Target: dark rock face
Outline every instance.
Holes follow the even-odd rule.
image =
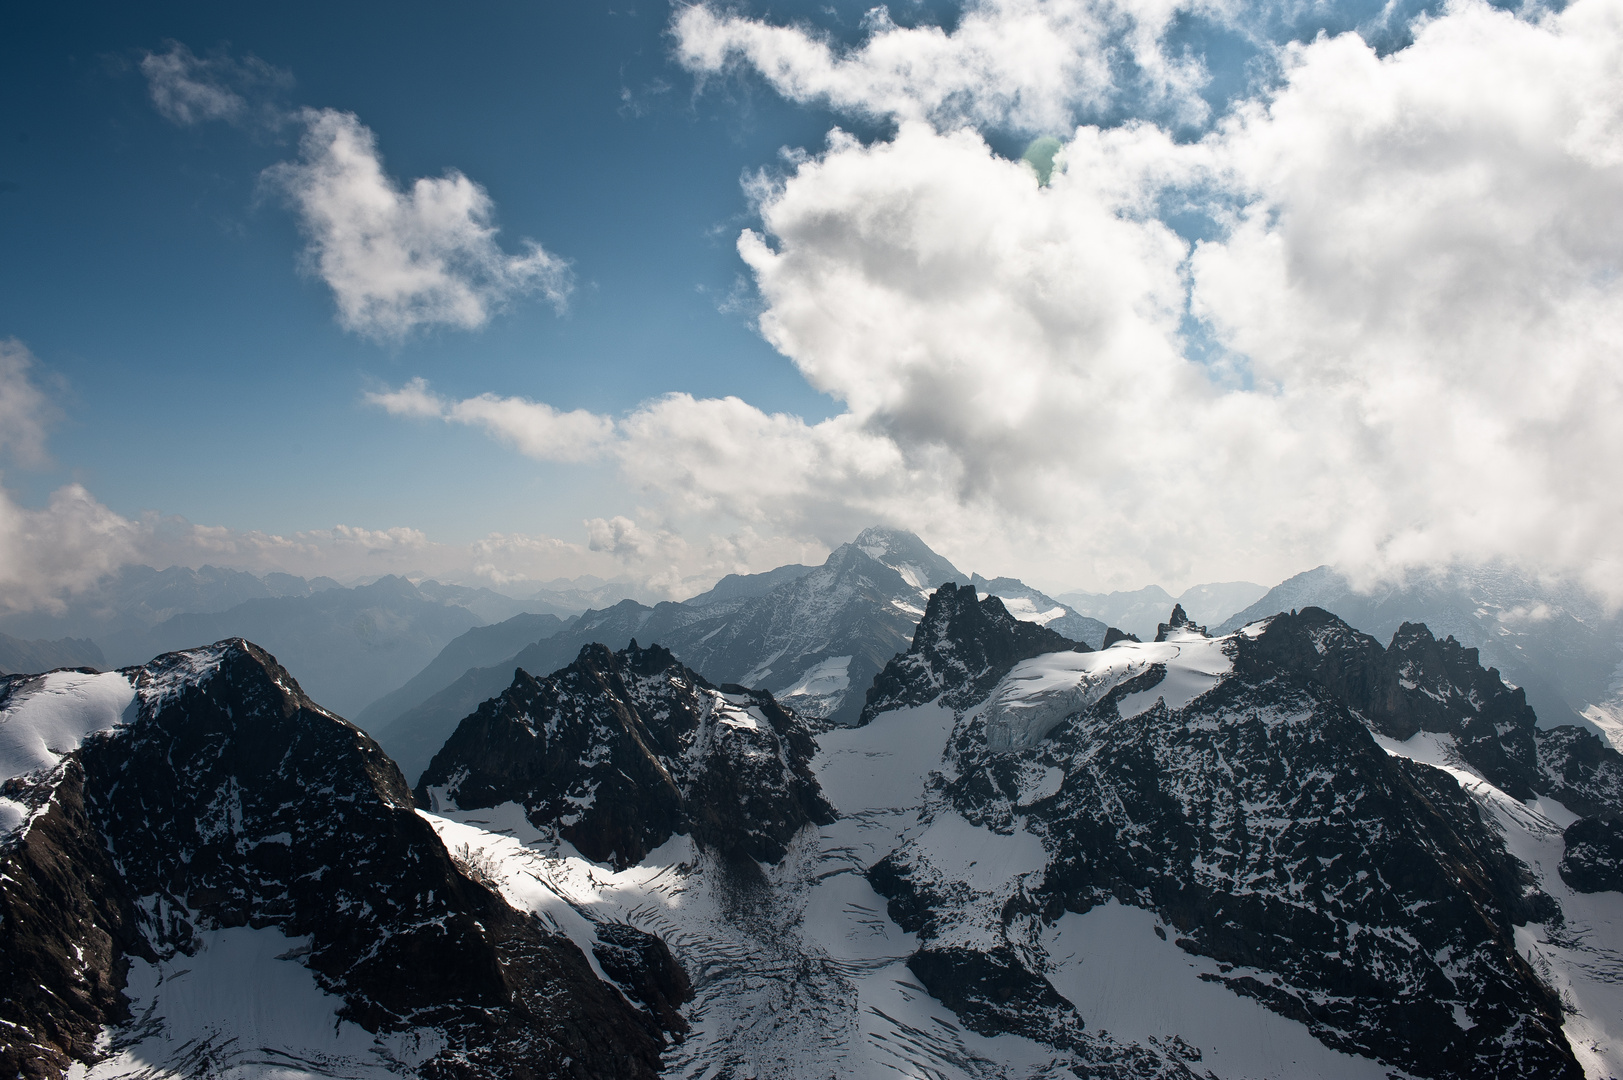
[[[1581,818],[1564,831],[1565,853],[1559,867],[1560,876],[1573,889],[1580,892],[1623,891],[1623,819],[1611,814],[1603,816]]]
[[[1569,725],[1540,729],[1522,690],[1505,685],[1496,669],[1481,667],[1477,649],[1463,647],[1451,637],[1438,641],[1425,626],[1403,623],[1386,649],[1330,613],[1312,607],[1273,617],[1238,662],[1262,661],[1262,669],[1274,663],[1324,688],[1333,699],[1360,714],[1376,732],[1402,741],[1421,731],[1453,735],[1464,761],[1495,785],[1518,799],[1548,795],[1582,815],[1623,814],[1623,757],[1590,731]]]
[[[1590,731],[1567,725],[1535,732],[1540,774],[1537,786],[1540,792],[1556,798],[1572,811],[1586,816],[1623,815],[1623,755],[1605,744]]]
[[[680,1036],[690,1029],[677,1008],[694,997],[691,982],[662,939],[624,923],[611,922],[599,924],[596,929],[597,945],[592,949],[603,970],[628,996],[644,1005],[662,1029]]]
[[[1040,977],[1034,977],[1012,948],[1006,946],[987,951],[951,946],[925,947],[910,958],[908,966],[933,996],[955,1011],[970,1029],[989,1036],[1010,1032],[1071,1049],[1079,1044],[1084,1025],[1073,1006]]]
[[[816,746],[803,724],[764,691],[714,687],[658,646],[641,649],[634,642],[617,654],[598,644],[584,647],[574,663],[542,679],[519,670],[508,690],[465,719],[425,771],[416,794],[423,806],[439,801],[463,810],[519,802],[537,828],[554,828],[589,858],[623,867],[636,864],[676,833],[690,833],[702,845],[724,855],[777,863],[793,835],[808,823],[828,823],[834,817],[808,767]]]
[[[343,1016],[374,1032],[429,1026],[443,1033],[448,1047],[421,1067],[423,1076],[654,1076],[661,1040],[656,1024],[597,979],[579,949],[462,874],[420,815],[398,770],[362,732],[312,703],[271,656],[245,641],[165,656],[123,673],[136,687],[136,717],[89,740],[66,758],[50,809],[5,856],[9,879],[1,891],[8,987],[70,986],[70,995],[6,994],[0,1055],[25,1075],[58,1076],[67,1059],[84,1060],[99,1025],[122,1018],[117,993],[130,955],[148,959],[195,953],[201,930],[248,926],[311,939],[304,962],[324,988],[343,997]],[[89,980],[70,961],[76,947],[86,950]]]
[[[1107,628],[1101,647],[1107,649],[1118,642],[1125,641],[1136,643],[1140,643],[1140,639],[1136,635],[1125,632],[1112,626]]]
[[[1167,622],[1158,625],[1157,633],[1154,640],[1158,643],[1168,640],[1169,635],[1176,632],[1191,632],[1207,635],[1206,627],[1195,624],[1188,616],[1180,604],[1175,604]]]
[[[418,778],[461,721],[486,701],[501,694],[513,681],[515,671],[553,671],[568,664],[586,644],[602,644],[612,650],[624,648],[647,624],[655,610],[628,599],[604,610],[586,612],[566,629],[530,642],[509,659],[489,666],[467,668],[443,687],[402,712],[379,734],[380,742],[401,767],[409,782],[414,776]]]
[[[948,582],[933,594],[908,651],[895,657],[876,678],[868,693],[860,720],[863,724],[882,711],[925,704],[940,698],[955,710],[982,700],[1019,661],[1046,653],[1061,651],[1091,652],[1087,645],[1066,638],[1045,627],[1015,619],[996,595],[980,601],[973,586],[958,586]]]
[[[1166,663],[1145,665],[1030,748],[993,751],[973,695],[964,693],[947,763],[925,809],[926,821],[954,814],[995,833],[1035,835],[1048,855],[1045,870],[1010,882],[1005,892],[979,897],[935,871],[926,839],[911,840],[870,870],[868,879],[890,902],[891,918],[920,937],[911,970],[968,1024],[1024,1031],[1058,1046],[1075,1037],[1032,950],[1039,926],[1112,900],[1157,912],[1184,951],[1220,962],[1219,982],[1304,1025],[1325,1044],[1427,1077],[1577,1077],[1582,1075],[1562,1032],[1561,1002],[1516,950],[1513,928],[1557,913],[1469,796],[1444,772],[1384,753],[1362,708],[1382,709],[1380,725],[1445,725],[1485,763],[1501,763],[1530,785],[1531,715],[1518,695],[1466,666],[1475,656],[1412,627],[1387,651],[1321,611],[1279,617],[1254,639],[1243,635],[1204,647],[1228,649],[1233,669],[1179,708],[1141,702],[1170,679]],[[947,632],[936,652],[952,658],[968,644]],[[917,686],[942,678],[918,661]],[[1026,777],[1058,773],[1035,794]],[[1477,733],[1505,728],[1496,749]]]
[[[1425,626],[1403,623],[1386,649],[1326,611],[1312,607],[1273,617],[1244,655],[1244,661],[1279,666],[1326,689],[1332,698],[1361,713],[1378,733],[1403,741],[1422,731],[1454,735],[1464,760],[1494,784],[1519,799],[1530,798],[1540,787],[1535,717],[1521,690],[1507,687],[1495,669],[1481,667],[1477,649],[1463,647],[1451,637],[1438,642]]]
[[[104,1024],[128,1020],[129,1008],[121,993],[130,954],[150,958],[151,952],[133,918],[135,894],[124,885],[84,810],[84,772],[78,761],[68,761],[52,783],[39,785],[41,816],[0,858],[0,987],[0,1075],[55,1080],[63,1075],[73,1061],[87,1059]],[[24,794],[15,784],[5,793],[13,797]]]

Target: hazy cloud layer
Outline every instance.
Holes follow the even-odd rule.
[[[901,119],[896,137],[866,146],[836,132],[825,151],[751,183],[762,225],[738,241],[762,297],[761,333],[846,412],[816,425],[739,402],[672,395],[600,424],[592,444],[676,512],[724,512],[767,529],[832,537],[871,517],[910,525],[965,563],[1016,566],[1039,578],[1118,584],[1244,576],[1265,582],[1328,559],[1369,577],[1448,562],[1505,560],[1578,577],[1623,601],[1623,568],[1614,557],[1623,504],[1610,464],[1623,459],[1623,364],[1623,1],[1579,0],[1561,12],[1517,16],[1467,0],[1415,25],[1412,45],[1381,58],[1355,34],[1280,49],[1281,84],[1238,107],[1192,144],[1147,123],[1075,129],[1047,187],[1023,164],[998,157],[965,121],[1072,104],[1069,89],[999,98],[1011,86],[995,64],[965,64],[966,92],[940,90],[938,68],[897,50],[969,46],[877,23],[863,48],[840,55],[798,31],[688,7],[675,22],[684,60],[699,71],[748,62],[788,96]],[[964,23],[991,42],[1062,10],[1059,5],[977,4]],[[434,415],[482,425],[519,443],[526,423],[552,432],[555,414],[533,402],[504,415],[456,415],[463,403],[440,403]],[[1207,219],[1209,239],[1193,245],[1167,223],[1173,213]],[[558,460],[556,445],[542,437],[528,453]]]
[[[24,344],[15,338],[0,339],[0,454],[10,461],[23,466],[33,466],[45,463],[47,459],[45,447],[48,427],[57,416],[57,409],[34,381],[34,357]]]
[[[77,483],[57,490],[43,508],[20,507],[9,492],[0,487],[0,612],[61,609],[66,602],[124,564],[145,564],[157,567],[214,565],[260,573],[279,571],[309,578],[324,576],[348,583],[390,574],[423,574],[445,582],[489,587],[516,597],[528,596],[549,581],[586,575],[636,581],[642,593],[682,600],[711,586],[719,576],[794,562],[821,562],[828,549],[815,541],[760,535],[748,527],[689,540],[667,526],[639,524],[626,517],[584,520],[579,540],[499,532],[468,543],[442,543],[411,527],[373,529],[344,525],[283,535],[194,524],[181,518],[149,514],[131,519],[112,511]]]
[[[497,241],[493,204],[485,189],[453,168],[438,178],[419,178],[403,189],[384,171],[374,135],[355,115],[330,109],[308,109],[299,114],[305,128],[298,159],[266,170],[266,182],[289,198],[307,238],[306,267],[334,291],[340,322],[348,329],[380,339],[398,339],[423,326],[443,325],[476,330],[509,300],[522,295],[540,293],[561,310],[572,287],[568,265],[533,241],[524,240],[520,254],[508,254]]]
[[[0,485],[0,612],[56,609],[122,565],[217,565],[261,573],[279,571],[307,577],[328,576],[347,583],[391,573],[423,573],[449,582],[489,586],[517,596],[528,595],[546,581],[587,575],[637,580],[651,594],[679,600],[707,588],[720,576],[798,561],[820,561],[828,550],[816,541],[757,534],[752,528],[717,529],[713,520],[691,542],[656,514],[640,524],[624,516],[583,520],[577,539],[498,532],[468,543],[445,543],[411,526],[372,529],[344,524],[286,535],[198,524],[153,513],[128,518],[103,504],[76,482],[59,488],[41,508],[21,505],[11,491]],[[614,422],[588,413],[557,414],[544,405],[483,397],[455,403],[443,402],[418,381],[392,394],[373,395],[377,404],[397,414],[433,417],[479,425],[536,456],[581,460],[575,441],[598,453],[613,432]],[[37,382],[37,363],[23,342],[0,340],[0,463],[26,468],[47,463],[46,438],[56,408]]]

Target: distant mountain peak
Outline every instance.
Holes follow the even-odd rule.
[[[963,582],[968,578],[949,561],[934,551],[916,535],[906,530],[874,526],[864,530],[850,545],[873,559],[896,570],[914,588],[930,590],[948,581]]]

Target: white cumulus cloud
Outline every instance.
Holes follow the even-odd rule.
[[[960,124],[982,106],[954,105],[929,64],[875,60],[904,32],[880,21],[861,47],[840,53],[803,33],[694,7],[676,17],[683,59],[698,71],[747,61],[790,97],[899,119],[895,136],[866,145],[835,132],[823,153],[798,156],[788,174],[751,182],[761,224],[738,241],[761,297],[761,333],[845,411],[815,424],[730,399],[657,398],[618,418],[597,417],[603,451],[669,507],[835,538],[868,518],[909,524],[965,564],[1010,567],[1045,581],[1114,584],[1249,577],[1265,582],[1329,559],[1367,578],[1455,562],[1508,562],[1581,580],[1623,603],[1623,567],[1614,554],[1623,508],[1612,465],[1623,458],[1623,177],[1623,0],[1577,0],[1560,12],[1507,13],[1475,0],[1458,0],[1412,26],[1412,43],[1382,56],[1351,33],[1279,50],[1280,80],[1188,142],[1149,122],[1074,128],[1049,185]],[[1012,115],[997,96],[1020,82],[972,65],[967,80],[997,119]],[[954,38],[975,18],[1015,21],[1048,6],[972,4]],[[1206,217],[1208,238],[1193,244],[1171,226],[1171,212]]]
[[[35,360],[29,349],[16,338],[0,339],[0,450],[19,465],[30,466],[43,464],[47,458],[45,447],[48,426],[56,418],[57,410],[33,379]]]
[[[265,173],[268,184],[285,195],[297,213],[308,244],[305,255],[308,268],[333,290],[342,326],[378,339],[399,339],[422,327],[441,325],[473,330],[486,324],[494,312],[518,295],[541,294],[561,310],[573,286],[568,264],[533,241],[523,241],[520,253],[510,254],[498,244],[493,202],[484,188],[453,168],[442,176],[419,178],[404,189],[385,172],[373,133],[355,115],[331,109],[306,109],[299,115],[305,127],[298,159],[274,166]]]
[[[16,504],[10,493],[0,488],[0,609],[13,610],[60,607],[63,597],[90,587],[102,575],[129,561],[138,549],[139,526],[108,509],[76,483],[54,491],[46,507],[28,508]]]

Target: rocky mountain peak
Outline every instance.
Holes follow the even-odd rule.
[[[147,1068],[192,1076],[195,1065],[169,1058],[195,1054],[228,1071],[267,1049],[237,1043],[242,1032],[187,1034],[188,1013],[131,1016],[129,994],[152,996],[183,976],[301,985],[314,1004],[317,1042],[348,1024],[372,1034],[351,1043],[363,1057],[334,1064],[344,1072],[387,1067],[367,1056],[406,1041],[427,1048],[417,1061],[425,1075],[511,1075],[516,1060],[546,1075],[583,1061],[602,1075],[653,1076],[662,1040],[657,1023],[599,980],[577,946],[545,929],[462,871],[415,807],[399,770],[362,731],[315,705],[268,652],[237,638],[107,674],[65,672],[8,680],[0,697],[7,737],[53,744],[56,760],[5,780],[5,798],[29,809],[0,852],[0,1065],[0,1072],[46,1080],[107,1051],[103,1026],[116,1025],[110,1045]],[[246,966],[219,967],[233,948],[247,948]],[[268,1051],[298,1060],[299,1045],[273,1045]]]
[[[597,643],[584,645],[573,663],[543,678],[518,669],[509,689],[464,719],[421,777],[416,796],[424,807],[466,810],[517,802],[535,827],[552,830],[592,860],[624,867],[637,863],[675,834],[691,834],[700,844],[721,854],[774,863],[783,857],[786,843],[804,824],[829,820],[832,815],[807,765],[816,748],[803,723],[766,692],[737,686],[716,687],[657,645],[641,647],[634,641],[617,653]]]
[[[1403,623],[1387,648],[1323,609],[1312,607],[1272,617],[1253,638],[1247,638],[1241,657],[1277,665],[1322,687],[1360,714],[1376,733],[1401,741],[1425,731],[1455,738],[1462,759],[1501,789],[1518,798],[1531,798],[1540,784],[1536,736],[1537,720],[1522,691],[1504,684],[1497,670],[1480,666],[1477,649],[1463,647],[1451,636],[1438,641],[1424,625]]]
[[[988,693],[959,709],[938,781],[925,789],[919,829],[867,874],[899,925],[918,936],[910,970],[974,1031],[1020,1031],[1055,1046],[1076,1044],[1079,1017],[1055,987],[1079,985],[1048,930],[1123,905],[1153,912],[1163,933],[1209,981],[1302,1023],[1325,1045],[1428,1077],[1581,1075],[1564,1035],[1561,1002],[1518,951],[1515,927],[1556,918],[1556,904],[1506,847],[1501,828],[1451,774],[1404,756],[1416,752],[1385,738],[1345,696],[1402,669],[1409,645],[1382,650],[1325,613],[1310,609],[1216,640],[1180,628],[1154,644],[1121,643],[1100,653],[1039,655],[1019,663]],[[1408,638],[1430,664],[1413,690],[1453,702],[1459,684],[1486,694],[1488,673],[1451,669],[1465,657],[1417,633]],[[1588,884],[1611,880],[1617,862],[1610,832],[1590,827],[1567,874]],[[1007,859],[1025,872],[967,883],[949,871],[970,834],[978,860]],[[1477,718],[1451,716],[1469,734]],[[1519,815],[1527,808],[1497,793]]]
[[[1155,640],[1157,642],[1165,642],[1173,635],[1181,633],[1208,636],[1206,627],[1196,624],[1185,612],[1180,602],[1174,606],[1167,622],[1159,624]]]
[[[973,586],[960,586],[948,581],[933,593],[907,652],[894,657],[869,688],[860,723],[867,723],[873,716],[890,709],[920,705],[939,698],[955,709],[983,699],[1017,662],[1040,654],[1064,651],[1089,651],[1089,647],[1039,625],[1015,619],[996,595],[980,600]]]

